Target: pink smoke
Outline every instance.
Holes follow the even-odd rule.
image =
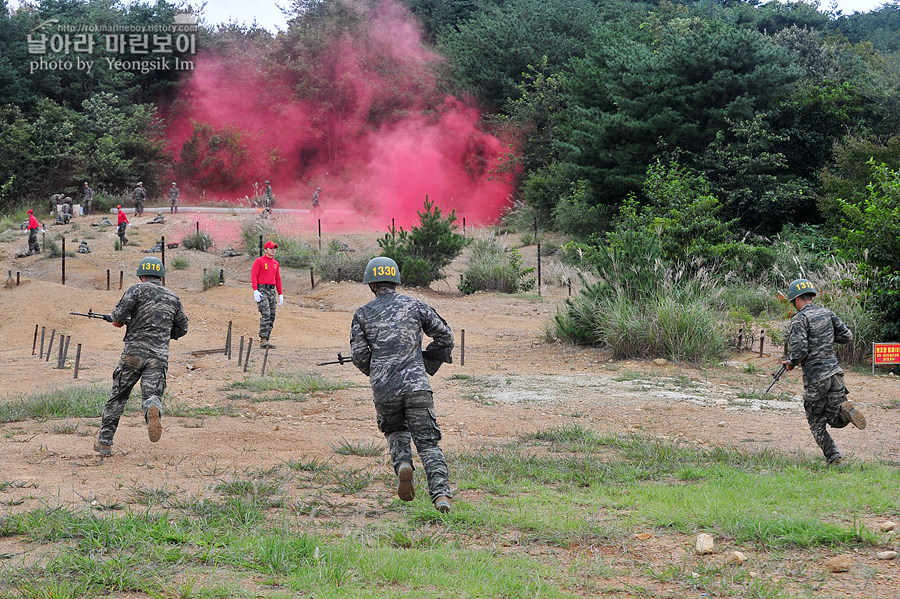
[[[253,184],[270,180],[280,208],[311,208],[312,193],[321,186],[320,202],[326,218],[330,210],[351,209],[381,224],[394,220],[399,227],[416,223],[426,195],[445,213],[452,209],[473,224],[493,223],[508,204],[512,189],[511,176],[496,173],[509,147],[481,127],[480,112],[472,103],[440,93],[434,72],[442,60],[423,46],[419,27],[406,9],[393,0],[385,0],[377,10],[367,15],[367,30],[337,37],[316,58],[315,64],[265,70],[263,57],[249,55],[227,58],[202,53],[195,61],[195,70],[182,84],[182,91],[169,113],[167,135],[190,198],[201,192],[221,198],[236,199],[255,194]],[[207,125],[218,138],[217,153],[193,160],[183,151],[198,126]]]

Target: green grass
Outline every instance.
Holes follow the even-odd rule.
[[[99,597],[125,595],[204,597],[266,596],[343,597],[615,597],[714,596],[754,599],[829,596],[821,591],[821,555],[858,552],[862,558],[889,544],[887,536],[862,525],[900,512],[900,474],[894,466],[872,462],[828,470],[821,459],[768,451],[750,454],[724,448],[704,449],[643,438],[605,435],[581,425],[546,428],[506,445],[476,448],[448,455],[452,478],[459,488],[452,513],[439,515],[430,505],[421,470],[417,470],[417,499],[407,504],[396,499],[382,460],[369,466],[334,467],[315,457],[301,456],[265,469],[236,472],[214,466],[201,473],[212,482],[196,497],[159,480],[132,486],[128,505],[114,511],[40,506],[27,511],[0,515],[0,534],[41,548],[41,560],[0,560],[0,597]],[[652,561],[634,534],[645,531],[665,540],[665,547],[689,546],[698,532],[713,534],[722,552],[736,549],[752,553],[752,566],[725,566],[719,554],[706,559],[687,553],[658,554]],[[854,597],[869,596],[871,577],[894,566],[871,561],[864,573],[842,576],[841,587]],[[0,493],[11,492],[16,486],[7,480]],[[354,454],[364,444],[345,442]]]
[[[183,270],[189,267],[190,263],[187,259],[182,257],[176,256],[170,260],[169,265],[172,269],[177,270]]]
[[[364,441],[352,442],[342,438],[340,442],[331,444],[331,448],[336,454],[343,455],[351,455],[369,457],[374,457],[382,455],[385,450],[383,443],[375,441]]]
[[[33,394],[25,396],[19,396],[0,402],[0,423],[28,420],[36,420],[99,417],[102,413],[103,407],[108,397],[109,388],[104,386],[93,386],[91,387],[76,387]],[[129,401],[128,405],[134,410],[140,402]]]
[[[318,374],[298,371],[275,371],[265,377],[254,376],[244,380],[231,383],[225,390],[237,390],[248,391],[254,395],[249,398],[251,402],[292,400],[297,401],[304,401],[306,395],[317,392],[330,391],[350,388],[355,385],[350,383],[333,381],[325,378]],[[245,395],[240,395],[236,398],[245,399]]]

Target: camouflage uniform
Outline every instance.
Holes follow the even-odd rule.
[[[177,208],[176,203],[180,195],[180,191],[177,187],[173,185],[169,190],[168,194],[170,205],[170,213],[174,214],[177,213]]]
[[[84,215],[90,215],[92,212],[92,203],[94,195],[94,192],[92,188],[86,184],[85,184],[83,192],[83,209]]]
[[[384,434],[388,443],[395,472],[403,462],[413,464],[410,441],[414,442],[425,470],[432,500],[440,496],[451,497],[447,464],[443,453],[438,444],[442,436],[436,420],[432,391],[422,358],[421,348],[423,332],[434,340],[430,347],[449,349],[453,348],[453,335],[449,326],[435,311],[422,301],[399,294],[394,289],[382,287],[377,290],[375,299],[355,311],[351,327],[351,346],[353,363],[362,372],[370,377],[379,430]]]
[[[841,409],[848,392],[844,384],[844,374],[838,363],[835,351],[835,343],[846,343],[852,340],[852,332],[831,310],[808,303],[791,319],[789,337],[789,360],[792,366],[801,366],[803,370],[804,406],[812,434],[829,464],[843,458],[826,428],[826,424],[836,428],[843,428],[851,422]]]
[[[122,246],[126,245],[128,244],[128,240],[125,234],[127,226],[127,222],[122,222],[118,224],[117,233],[120,240]]]
[[[52,194],[49,199],[50,205],[50,214],[54,216],[57,212],[57,208],[60,202],[63,200],[64,196],[63,194]]]
[[[139,184],[133,191],[133,198],[135,210],[135,215],[139,216],[143,214],[144,202],[146,195],[146,191],[144,187]]]
[[[163,286],[160,279],[152,277],[148,281],[132,285],[125,293],[111,314],[113,322],[123,322],[130,319],[124,339],[125,347],[113,375],[113,385],[103,413],[99,442],[105,445],[112,445],[115,432],[127,401],[135,384],[141,380],[142,406],[145,417],[149,408],[155,406],[163,413],[162,398],[166,384],[170,340],[182,337],[188,331],[188,321],[180,300],[175,293]]]
[[[267,207],[272,207],[274,204],[274,197],[272,188],[270,184],[266,184],[264,195],[264,205]]]
[[[276,315],[278,296],[276,285],[262,284],[258,284],[258,291],[262,294],[262,299],[257,304],[260,315],[259,337],[262,339],[269,339],[273,328]]]

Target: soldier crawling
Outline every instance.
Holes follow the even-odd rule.
[[[159,258],[147,257],[140,262],[136,273],[141,282],[130,286],[109,316],[114,327],[127,326],[124,349],[113,375],[113,385],[104,408],[100,432],[93,449],[102,456],[112,456],[113,439],[126,403],[136,382],[141,381],[142,406],[150,442],[158,442],[162,433],[161,418],[163,411],[162,397],[166,386],[170,339],[178,339],[188,332],[188,320],[180,300],[176,294],[162,285],[165,269]]]
[[[787,371],[799,365],[803,368],[804,407],[811,432],[829,465],[842,465],[842,455],[826,429],[826,425],[841,429],[851,423],[858,429],[866,428],[866,419],[851,401],[846,400],[847,391],[844,381],[844,374],[838,363],[834,343],[849,343],[852,339],[852,332],[832,311],[812,304],[813,298],[817,293],[812,283],[805,279],[797,279],[790,284],[787,298],[798,311],[791,319],[789,334],[789,358],[783,362]]]

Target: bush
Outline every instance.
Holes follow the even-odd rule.
[[[394,260],[400,268],[403,285],[428,287],[433,281],[443,279],[442,269],[451,263],[462,251],[469,241],[463,236],[454,232],[458,228],[453,224],[456,219],[454,210],[447,218],[442,217],[440,209],[426,198],[424,205],[424,212],[418,212],[421,224],[407,232],[401,228],[399,232],[393,227],[378,243],[382,250],[381,254]]]
[[[514,249],[510,250],[503,248],[493,237],[489,239],[477,240],[473,243],[471,256],[459,286],[460,291],[467,295],[478,291],[494,291],[504,293],[516,293],[533,289],[537,280],[526,277],[536,269],[522,267],[522,258],[518,251]]]
[[[220,281],[220,274],[218,270],[213,269],[209,270],[205,269],[202,276],[202,287],[204,291],[212,287],[219,285]]]
[[[200,232],[195,232],[183,238],[180,242],[183,248],[199,250],[204,252],[215,245],[210,233]]]
[[[342,252],[318,256],[313,259],[315,272],[322,279],[334,281],[338,280],[338,272],[340,269],[340,280],[362,282],[367,263],[373,256],[369,253],[351,253]]]
[[[178,270],[183,270],[189,267],[190,264],[188,260],[182,257],[175,257],[170,260],[169,266],[173,269]]]

